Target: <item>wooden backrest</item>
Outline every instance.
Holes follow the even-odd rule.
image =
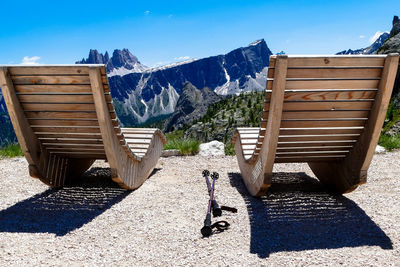
[[[14,91],[17,103],[6,103],[14,105],[19,105],[30,127],[40,143],[41,147],[54,154],[72,157],[105,158],[105,151],[94,101],[91,81],[89,74],[89,68],[97,68],[100,72],[104,95],[116,134],[123,141],[112,102],[104,65],[72,65],[70,66],[9,66],[0,68],[5,78],[10,84],[9,89]]]
[[[259,140],[257,147],[260,151],[264,136],[274,137],[278,139],[275,156],[275,162],[307,162],[317,160],[337,160],[346,157],[358,141],[367,126],[368,120],[377,120],[373,113],[378,113],[383,100],[388,102],[390,95],[385,94],[385,99],[378,95],[378,91],[384,91],[387,79],[384,68],[394,68],[395,66],[386,60],[386,55],[375,55],[373,56],[318,56],[312,57],[284,56],[280,58],[276,56],[271,56],[266,92],[266,98]],[[277,77],[277,62],[282,59],[279,77]],[[283,90],[284,95],[273,90]],[[275,96],[277,103],[273,103]]]

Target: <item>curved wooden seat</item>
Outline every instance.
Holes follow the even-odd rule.
[[[53,187],[61,187],[68,180],[79,176],[89,168],[96,159],[105,159],[110,163],[112,179],[126,189],[134,189],[140,186],[150,174],[154,168],[160,156],[166,140],[160,130],[143,128],[120,128],[113,105],[104,65],[75,65],[61,66],[0,66],[0,83],[10,117],[19,142],[29,164],[30,175]]]
[[[358,185],[366,182],[367,172],[377,144],[388,106],[397,70],[399,54],[390,55],[356,56],[271,56],[266,87],[265,104],[260,128],[238,128],[234,136],[235,150],[243,179],[250,193],[255,196],[263,195],[271,184],[273,163],[307,162],[319,180],[338,192],[345,193],[354,190]]]

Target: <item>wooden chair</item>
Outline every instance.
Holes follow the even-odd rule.
[[[155,167],[166,141],[159,129],[120,128],[118,122],[113,105],[104,65],[60,65],[58,66],[0,66],[0,83],[9,114],[20,145],[29,165],[29,171],[30,175],[53,187],[62,187],[66,180],[79,176],[91,166],[95,159],[106,159],[110,165],[112,179],[123,187],[129,189],[134,189],[140,186],[150,174]]]
[[[255,196],[263,195],[271,184],[273,163],[306,162],[320,181],[340,193],[353,191],[358,185],[366,182],[368,169],[374,153],[385,117],[395,78],[399,59],[398,53],[389,55],[351,56],[271,56],[266,87],[265,104],[260,128],[238,128],[234,136],[235,149],[242,176],[249,192]]]

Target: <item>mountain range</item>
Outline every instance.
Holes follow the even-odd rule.
[[[341,51],[341,52],[336,53],[336,55],[358,54],[372,54],[376,52],[384,43],[389,37],[391,35],[387,32],[384,32],[369,46],[368,47],[354,50],[350,49]]]
[[[107,65],[107,71],[112,95],[117,114],[123,125],[129,126],[142,123],[153,117],[174,113],[177,101],[187,81],[197,88],[207,87],[219,95],[226,95],[255,90],[263,90],[266,82],[267,67],[269,63],[269,57],[272,53],[263,39],[252,43],[246,47],[236,49],[226,54],[200,59],[194,59],[157,68],[148,68],[140,63],[127,49],[115,50],[112,57],[109,57],[107,51],[104,55],[95,50],[91,50],[88,58],[75,63],[102,63]]]

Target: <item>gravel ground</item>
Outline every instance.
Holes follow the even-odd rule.
[[[266,197],[259,199],[248,196],[242,182],[235,157],[216,157],[208,159],[201,156],[161,158],[156,171],[138,190],[131,192],[118,188],[109,178],[109,170],[104,162],[99,161],[78,181],[60,190],[52,190],[37,180],[29,177],[25,158],[4,159],[0,161],[0,266],[42,265],[63,266],[195,266],[211,265],[216,266],[303,266],[323,265],[336,266],[400,266],[400,178],[399,163],[400,151],[375,155],[369,171],[369,181],[354,192],[340,197],[327,194],[305,164],[276,164],[273,186]],[[208,202],[205,180],[200,176],[203,169],[219,172],[220,176],[216,186],[216,197],[220,204],[238,208],[238,214],[226,213],[219,219],[228,221],[231,225],[228,230],[214,234],[209,238],[202,238],[200,233]]]

